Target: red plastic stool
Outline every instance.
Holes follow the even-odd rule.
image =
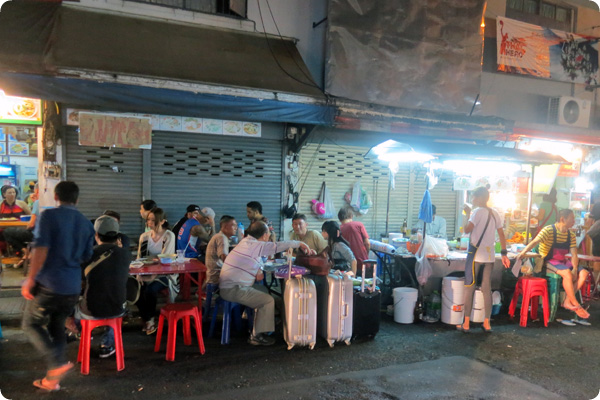
[[[594,282],[593,275],[590,271],[581,289],[581,294],[583,302],[584,301],[588,301],[592,300],[592,293],[594,292],[595,288]]]
[[[89,374],[90,349],[91,345],[91,333],[94,328],[102,326],[109,326],[114,330],[117,370],[121,371],[125,368],[124,361],[124,353],[123,348],[121,326],[122,328],[122,317],[117,318],[93,320],[83,319],[81,321],[82,329],[77,362],[82,362],[81,369],[81,373],[85,375]]]
[[[544,278],[532,277],[521,277],[518,281],[509,308],[509,316],[514,317],[517,305],[517,301],[520,294],[522,297],[520,319],[520,326],[525,327],[527,326],[527,317],[529,306],[531,310],[530,314],[532,319],[537,319],[537,314],[539,299],[536,298],[542,296],[544,323],[545,327],[548,327],[549,313],[549,303],[547,282]]]
[[[195,326],[199,348],[201,354],[205,354],[201,325],[201,313],[196,306],[186,303],[175,303],[167,305],[161,309],[154,352],[158,352],[160,348],[164,319],[166,318],[168,322],[168,333],[166,359],[168,361],[174,361],[175,355],[176,340],[177,324],[178,320],[184,318],[183,324],[184,342],[185,345],[191,345],[190,317],[194,317],[195,322]]]

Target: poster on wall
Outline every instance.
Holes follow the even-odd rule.
[[[1,155],[22,156],[28,156],[37,157],[37,151],[38,147],[37,142],[37,127],[33,127],[28,125],[0,125],[0,143],[2,143],[4,151],[0,153]]]
[[[590,85],[598,84],[598,38],[589,36],[580,35],[530,24],[502,17],[497,17],[497,55],[498,71],[532,76],[560,81]]]
[[[79,145],[85,146],[131,148],[150,149],[152,128],[150,118],[126,117],[117,115],[94,113],[85,113],[81,112],[79,115]]]
[[[0,123],[35,125],[42,125],[42,101],[39,99],[35,99],[11,96],[6,95],[4,91],[0,90]]]

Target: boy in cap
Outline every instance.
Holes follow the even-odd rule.
[[[131,260],[131,255],[128,250],[118,246],[119,230],[119,224],[115,219],[104,214],[94,222],[95,237],[98,245],[94,247],[93,255],[89,263],[83,265],[83,273],[85,281],[85,288],[83,296],[75,308],[74,318],[77,325],[81,319],[106,319],[119,317],[125,313],[126,293],[126,283],[129,276],[129,267]],[[99,358],[107,358],[115,353],[114,342],[114,333],[111,327],[107,329],[101,340]],[[68,327],[71,321],[66,321]]]
[[[199,206],[194,204],[189,204],[186,209],[186,213],[174,226],[172,230],[173,233],[177,236],[181,228],[186,221],[192,218],[194,218],[198,215],[200,211],[200,207]]]

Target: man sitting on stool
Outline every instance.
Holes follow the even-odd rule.
[[[129,267],[131,260],[131,254],[129,250],[118,246],[117,242],[119,237],[119,224],[115,218],[104,214],[96,220],[94,226],[96,240],[98,244],[94,249],[91,261],[84,266],[85,290],[82,298],[75,308],[74,318],[77,325],[81,319],[107,319],[119,317],[125,313],[126,291],[126,284],[129,274]],[[115,353],[114,342],[114,333],[110,326],[102,337],[99,356],[103,358],[109,357]],[[68,320],[66,324],[68,328],[72,326],[72,322]]]
[[[253,331],[248,341],[251,345],[272,345],[276,341],[263,333],[274,331],[275,327],[274,313],[275,309],[275,302],[272,296],[265,292],[267,287],[255,283],[263,280],[263,273],[261,268],[263,264],[262,257],[272,255],[286,250],[290,248],[299,248],[307,254],[313,253],[305,243],[297,241],[270,242],[271,233],[267,224],[261,221],[257,221],[252,223],[247,231],[247,235],[229,254],[226,258],[221,271],[219,281],[220,294],[224,300],[241,304],[255,310]]]

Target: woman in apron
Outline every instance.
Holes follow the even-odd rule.
[[[481,288],[484,298],[485,317],[482,328],[487,333],[491,332],[490,320],[492,305],[491,282],[491,275],[495,259],[495,233],[497,232],[501,244],[502,264],[509,269],[510,263],[507,257],[506,242],[503,230],[503,224],[498,212],[486,206],[489,199],[489,191],[484,187],[479,187],[472,192],[472,203],[475,208],[472,214],[470,208],[466,206],[467,223],[464,227],[464,232],[470,234],[469,250],[465,267],[464,306],[464,323],[457,326],[458,330],[466,333],[470,332],[470,320],[477,277],[482,268],[482,277]]]

